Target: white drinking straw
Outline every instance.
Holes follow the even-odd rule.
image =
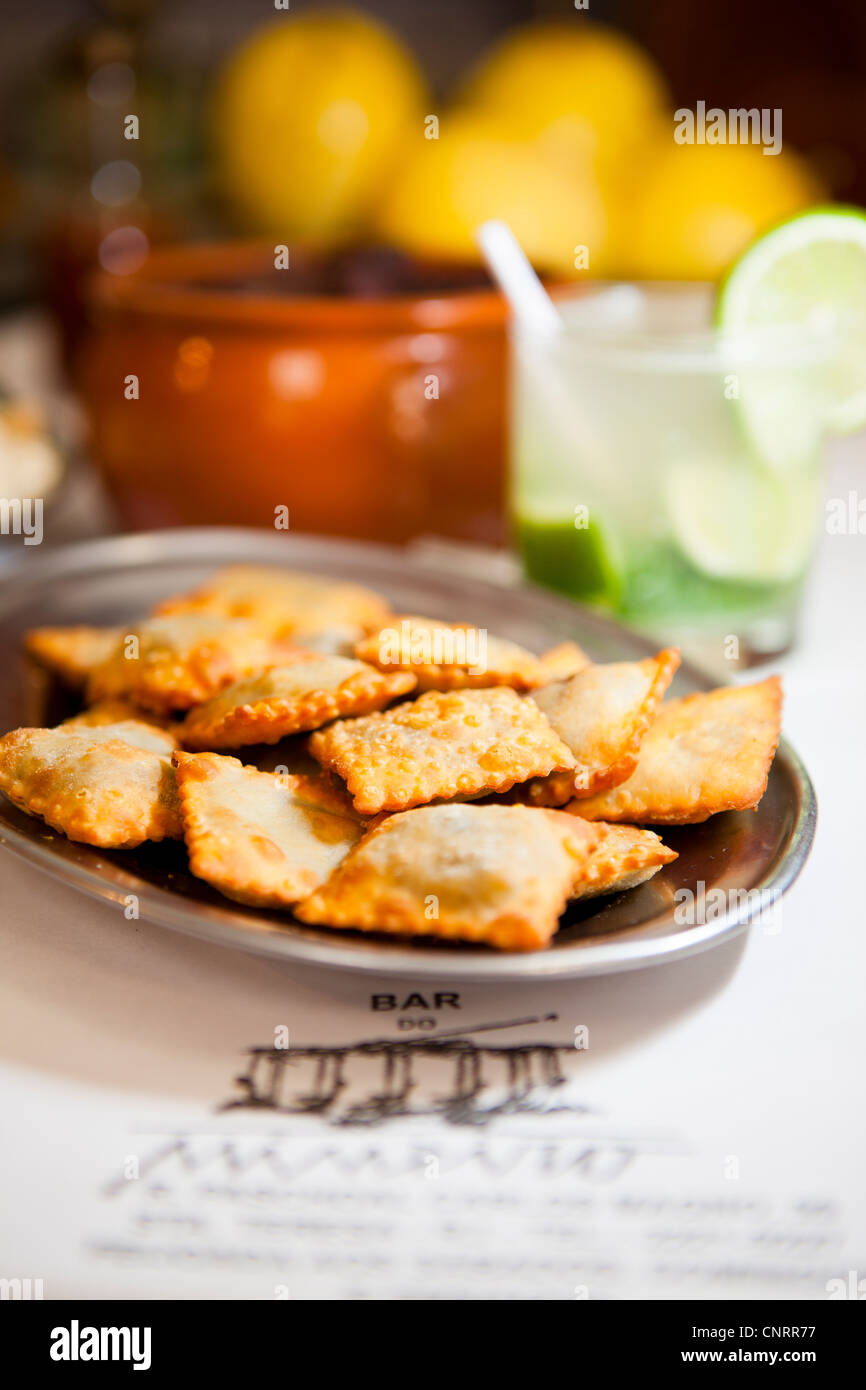
[[[476,233],[476,239],[491,275],[508,301],[519,328],[536,340],[544,338],[549,345],[565,335],[566,325],[510,228],[501,220],[491,220],[481,224]],[[600,445],[584,413],[575,409],[560,353],[532,350],[522,354],[523,368],[533,383],[533,389],[550,420],[555,422],[566,448],[579,452],[587,469],[594,470],[599,467]]]
[[[563,320],[509,226],[501,220],[489,220],[481,225],[476,232],[476,239],[491,275],[508,301],[516,318],[521,325],[537,333],[552,334],[561,332],[564,327]]]

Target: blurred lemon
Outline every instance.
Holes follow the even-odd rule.
[[[679,145],[674,142],[672,120],[666,135],[660,133],[646,152],[630,211],[627,242],[621,247],[629,273],[638,277],[657,278],[716,279],[752,240],[771,225],[821,199],[822,189],[805,163],[790,151],[765,156],[758,144]]]
[[[379,214],[378,229],[390,243],[412,254],[446,259],[477,260],[479,254],[473,235],[482,221],[496,216],[508,222],[530,259],[539,269],[569,276],[584,268],[596,273],[604,264],[608,232],[603,195],[587,167],[572,166],[568,170],[546,157],[537,142],[516,139],[503,131],[496,119],[469,109],[444,115],[437,140],[420,137],[406,149],[400,173],[393,181]]]
[[[258,32],[231,58],[218,83],[213,110],[213,138],[218,182],[243,221],[253,229],[325,243],[341,240],[358,230],[381,191],[403,139],[414,122],[422,131],[426,88],[416,65],[402,45],[383,27],[352,11],[327,10],[279,21]]]
[[[652,120],[666,106],[666,84],[648,55],[622,34],[579,18],[571,22],[551,21],[530,24],[511,33],[483,59],[467,83],[462,99],[499,115],[516,134],[541,138],[550,147],[586,153],[596,160],[603,176],[629,158]]]

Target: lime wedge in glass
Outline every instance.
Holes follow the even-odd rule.
[[[665,493],[668,516],[677,546],[699,572],[720,579],[764,584],[785,582],[801,574],[807,562],[815,537],[818,509],[815,476],[782,480],[744,464],[712,459],[697,461],[686,460],[672,464],[666,472]]]
[[[783,222],[753,243],[733,266],[718,291],[716,325],[731,344],[764,341],[768,352],[740,374],[738,403],[744,428],[757,457],[779,474],[796,470],[815,454],[822,431],[850,432],[866,424],[866,214],[854,208],[827,206],[809,211]],[[785,352],[795,364],[800,350],[814,351],[814,368],[804,374],[801,360],[793,374],[785,371]]]
[[[622,586],[621,573],[611,546],[597,522],[590,519],[585,527],[576,527],[574,517],[566,511],[546,511],[522,508],[517,511],[514,523],[517,543],[528,575],[533,581],[582,601],[617,606]]]

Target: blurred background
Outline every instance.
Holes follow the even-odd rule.
[[[478,261],[471,232],[487,216],[508,220],[538,269],[553,283],[625,278],[714,282],[760,230],[825,199],[866,203],[866,9],[854,0],[698,6],[685,0],[593,0],[589,10],[553,0],[442,0],[433,5],[385,0],[336,9],[306,0],[101,0],[43,0],[39,7],[4,4],[0,76],[0,489],[8,497],[38,487],[55,500],[46,542],[87,531],[213,522],[271,526],[276,506],[289,507],[292,528],[397,541],[428,533],[489,545],[505,540],[506,313]],[[759,145],[676,144],[672,112],[697,105],[782,110],[783,149],[768,156]]]

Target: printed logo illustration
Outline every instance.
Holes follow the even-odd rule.
[[[562,1065],[563,1056],[575,1053],[575,1045],[532,1041],[509,1045],[478,1045],[472,1035],[556,1020],[556,1014],[538,1018],[524,1018],[446,1032],[421,1039],[377,1039],[338,1046],[250,1047],[247,1070],[235,1080],[244,1093],[221,1108],[225,1110],[258,1108],[288,1114],[313,1114],[338,1125],[374,1125],[399,1116],[436,1115],[455,1125],[483,1125],[500,1116],[528,1112],[585,1114],[586,1106],[557,1104],[553,1093],[567,1081]]]

